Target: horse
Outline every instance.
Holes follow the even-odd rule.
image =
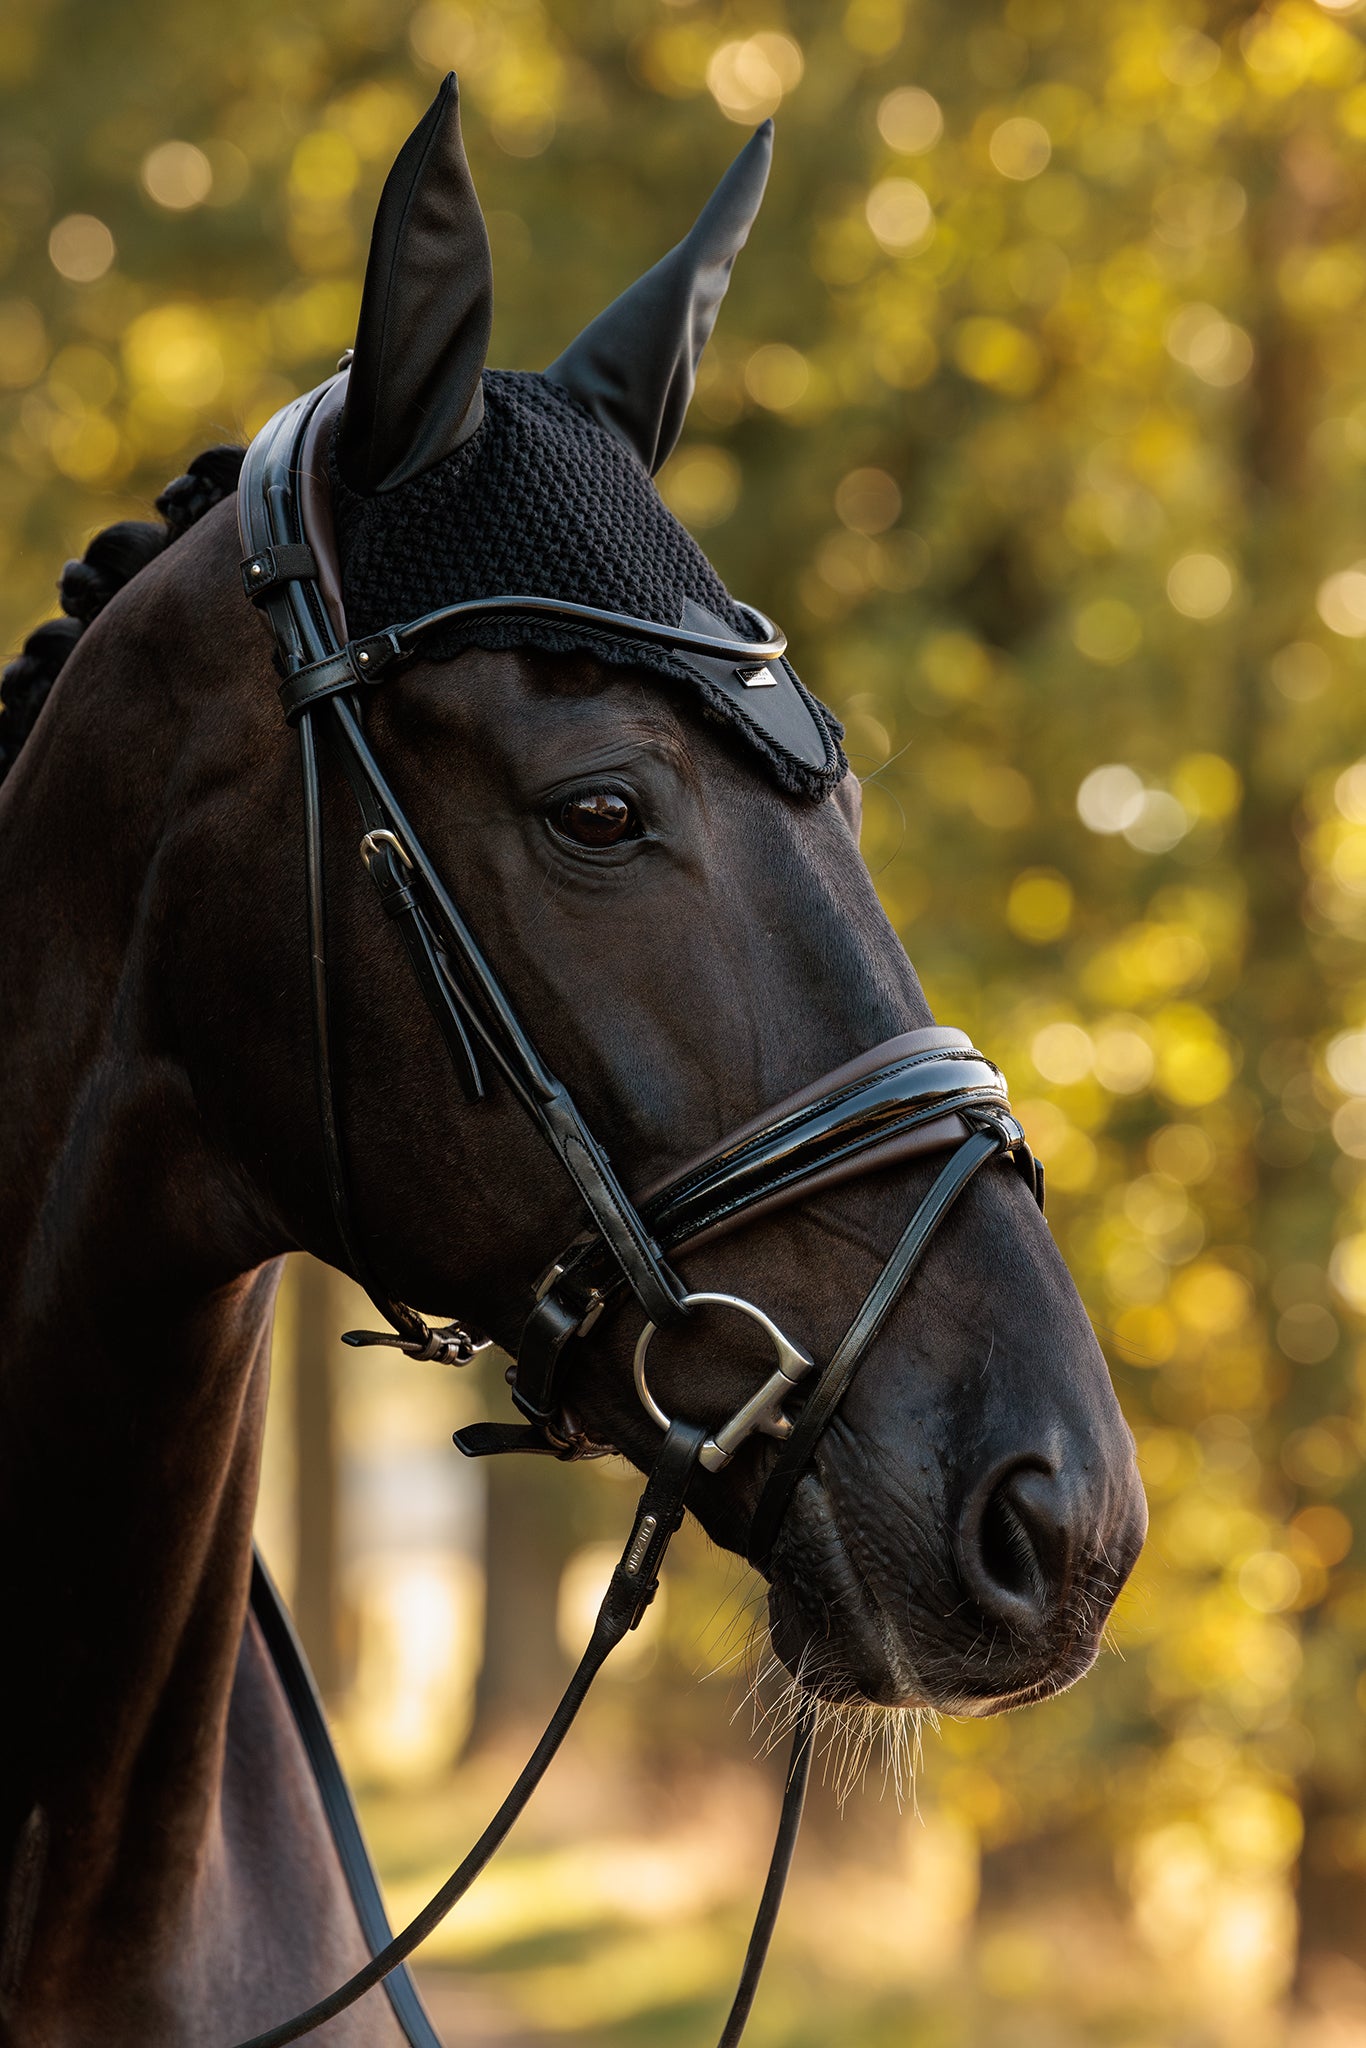
[[[518,1396],[538,1450],[618,1453],[646,1473],[680,1430],[690,1438],[688,1505],[713,1540],[763,1569],[774,1649],[805,1697],[835,1711],[994,1713],[1064,1688],[1085,1672],[1146,1530],[1132,1447],[1098,1343],[1035,1199],[993,1069],[932,1016],[858,852],[859,796],[832,719],[802,687],[770,623],[732,601],[650,481],[679,434],[696,366],[764,186],[772,127],[750,141],[687,237],[540,374],[488,371],[491,265],[450,79],[390,173],[376,220],[352,360],[314,409],[314,542],[330,520],[331,566],[294,541],[240,564],[241,451],[211,449],[157,500],[162,523],[119,523],[62,574],[63,619],[37,629],[6,674],[0,733],[0,1007],[8,1077],[0,1112],[0,1518],[10,1675],[0,1698],[0,2033],[11,2048],[218,2048],[307,2004],[368,1954],[296,1722],[248,1592],[273,1301],[284,1255],[301,1248],[364,1281],[410,1354],[459,1359],[485,1338],[555,1370]],[[981,1148],[882,1297],[850,1349],[846,1328],[940,1180],[924,1145],[882,1142],[779,1186],[772,1132],[810,1134],[849,1098],[884,1120],[924,1063],[977,1077],[935,1128]],[[765,1151],[765,1197],[667,1240],[647,1228],[652,1190],[707,1187],[748,1148]],[[280,697],[305,736],[331,705],[392,796],[362,848],[340,740],[305,741],[304,785]],[[346,620],[346,652],[282,662],[285,601]],[[395,2043],[399,2021],[371,1998],[332,2021],[329,2042]],[[759,1546],[754,1522],[797,1433],[820,1411]],[[388,631],[436,597],[446,637]],[[523,610],[494,598],[513,548]],[[566,1310],[563,1275],[581,1267],[600,1280]],[[396,663],[382,687],[363,688],[367,648]],[[841,1384],[801,1377],[846,1347]],[[523,1065],[511,1060],[495,998],[522,1033]],[[436,1330],[409,1303],[439,1304],[452,1321]],[[326,892],[306,853],[331,846]]]

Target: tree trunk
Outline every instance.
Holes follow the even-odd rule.
[[[485,1609],[482,1662],[476,1690],[471,1747],[500,1743],[512,1730],[546,1718],[568,1674],[557,1636],[558,1591],[564,1566],[574,1546],[574,1515],[565,1484],[582,1476],[544,1459],[508,1456],[488,1460],[485,1538]]]

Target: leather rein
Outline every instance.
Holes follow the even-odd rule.
[[[508,1379],[522,1424],[475,1423],[454,1436],[469,1457],[530,1450],[566,1459],[602,1455],[566,1402],[573,1343],[629,1292],[646,1315],[634,1357],[635,1388],[664,1435],[583,1657],[525,1769],[480,1839],[431,1902],[394,1938],[303,1658],[264,1567],[257,1560],[251,1600],[299,1726],[372,1960],[330,1995],[239,2048],[285,2048],[382,1982],[410,2048],[440,2048],[403,1964],[483,1870],[538,1786],[607,1655],[645,1615],[696,1469],[720,1470],[756,1431],[780,1443],[750,1524],[749,1560],[766,1567],[788,1506],[850,1382],[914,1274],[936,1227],[989,1159],[1011,1159],[1043,1207],[1043,1173],[1011,1111],[1003,1075],[958,1031],[932,1026],[887,1041],[772,1107],[638,1201],[628,1196],[564,1084],[546,1067],[375,758],[365,734],[364,698],[420,656],[439,627],[468,616],[550,613],[562,627],[704,654],[746,671],[782,656],[786,637],[755,611],[756,640],[731,639],[539,597],[506,594],[456,605],[361,640],[348,639],[326,485],[327,446],[346,389],[344,372],[280,411],[251,442],[238,484],[244,589],[274,630],[283,714],[299,735],[317,1109],[331,1212],[344,1258],[392,1330],[347,1333],[347,1343],[394,1345],[412,1357],[463,1364],[489,1341],[458,1320],[436,1328],[383,1285],[356,1231],[331,1056],[320,754],[340,765],[358,807],[360,857],[399,936],[468,1103],[484,1100],[493,1073],[514,1093],[573,1182],[584,1210],[584,1228],[541,1274]],[[814,1191],[917,1155],[949,1154],[832,1356],[820,1367],[755,1305],[729,1295],[687,1292],[668,1259]],[[680,1323],[700,1308],[723,1308],[759,1323],[775,1348],[774,1372],[714,1433],[661,1410],[648,1384],[648,1346],[658,1326]],[[741,1977],[718,2048],[736,2048],[753,2002],[793,1852],[812,1758],[813,1713],[802,1709],[791,1753],[777,1838]],[[798,1386],[804,1397],[795,1422],[785,1404]]]

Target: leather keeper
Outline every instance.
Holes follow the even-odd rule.
[[[241,574],[244,591],[253,604],[264,602],[286,581],[317,580],[318,566],[311,547],[305,543],[278,543],[262,549],[242,562]]]
[[[281,683],[278,694],[288,723],[295,724],[299,717],[327,698],[379,682],[385,670],[400,658],[401,651],[394,634],[384,633],[366,640],[349,642],[340,652],[298,669]]]
[[[516,1407],[534,1423],[545,1425],[554,1421],[558,1413],[557,1370],[562,1353],[581,1325],[584,1311],[561,1300],[556,1289],[551,1287],[537,1302],[524,1326],[518,1346],[512,1397]]]
[[[398,917],[416,908],[416,899],[411,889],[402,883],[392,885],[376,881],[376,885],[382,909],[391,917]]]

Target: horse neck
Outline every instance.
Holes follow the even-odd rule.
[[[56,1898],[69,1939],[113,1898],[126,1922],[158,1917],[175,1888],[190,1885],[215,1821],[228,1707],[243,1625],[275,1271],[241,1191],[202,1128],[188,1081],[158,1021],[166,941],[154,933],[154,873],[185,755],[175,744],[157,744],[147,681],[138,681],[136,584],[103,617],[80,645],[0,798],[0,1037],[8,1069],[0,1109],[0,1538],[13,1681],[0,1690],[0,1872],[16,1839],[30,1861],[47,1844],[43,1895]],[[28,1906],[11,1896],[8,1943]]]

